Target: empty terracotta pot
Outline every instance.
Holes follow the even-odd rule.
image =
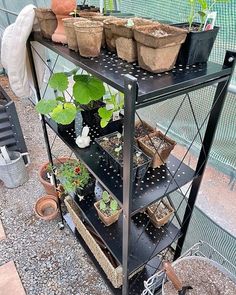
[[[77,1],[75,0],[52,0],[51,2],[51,6],[52,10],[56,15],[58,21],[58,25],[56,30],[52,37],[52,40],[55,42],[66,44],[67,44],[67,39],[65,33],[63,24],[62,19],[69,17],[69,14],[76,9],[77,5]]]
[[[50,220],[55,219],[58,214],[59,211],[58,206],[58,198],[52,195],[45,195],[37,200],[36,204],[34,209],[37,216],[41,219],[46,220]]]
[[[103,24],[100,22],[92,21],[88,21],[90,22],[78,22],[74,24],[76,34],[77,38],[79,52],[81,56],[86,57],[96,57],[100,55],[103,33]]]

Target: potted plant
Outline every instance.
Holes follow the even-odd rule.
[[[165,135],[160,131],[156,131],[154,132],[138,139],[138,141],[139,147],[150,157],[152,158],[151,168],[155,168],[159,167],[165,163],[172,150],[173,150],[176,144],[177,143]]]
[[[54,162],[54,167],[48,162],[45,163],[41,165],[39,169],[38,174],[39,179],[45,190],[45,191],[48,195],[52,195],[57,196],[57,193],[56,188],[52,181],[52,176],[54,173],[54,168],[56,169],[62,163],[63,163],[69,159],[70,158],[64,157],[63,157],[56,159]]]
[[[105,104],[102,102],[102,98],[105,93],[105,89],[104,85],[102,81],[90,75],[74,75],[73,80],[74,78],[73,92],[73,96],[75,100],[79,105],[82,110],[81,115],[82,113],[83,120],[87,125],[91,126],[94,124],[95,120],[94,115],[98,110],[98,109]]]
[[[56,16],[51,9],[47,8],[35,8],[35,13],[38,20],[39,25],[41,33],[43,37],[48,39],[52,39],[52,36],[55,31],[57,27],[57,20]]]
[[[156,73],[162,72],[170,70],[174,67],[181,45],[186,39],[187,32],[186,30],[161,24],[154,24],[152,25],[140,26],[134,28],[134,37],[137,42],[138,62],[140,67],[148,71]]]
[[[178,64],[186,65],[190,65],[198,63],[202,63],[207,62],[213,47],[216,38],[220,27],[215,26],[209,28],[206,24],[207,15],[210,13],[216,4],[229,2],[231,0],[212,0],[210,5],[208,0],[192,0],[187,2],[190,6],[190,12],[188,18],[188,22],[174,25],[175,26],[187,29],[188,31],[186,41],[182,44],[177,61]],[[197,18],[199,18],[201,22],[196,22]]]
[[[76,33],[79,52],[81,56],[86,57],[96,57],[100,55],[101,45],[102,45],[103,29],[103,25],[101,22],[91,21],[89,22],[79,22],[74,24],[75,31]]]
[[[167,199],[167,198],[162,199],[162,200],[155,203],[151,205],[147,208],[146,212],[150,219],[153,225],[157,228],[159,228],[167,223],[174,212],[174,210],[169,203]]]
[[[77,52],[78,50],[77,38],[76,35],[74,27],[74,23],[82,21],[88,21],[87,19],[80,17],[72,17],[68,18],[62,19],[64,27],[66,38],[67,36],[68,48]]]
[[[122,93],[118,93],[112,94],[110,91],[110,95],[108,98],[104,98],[103,101],[105,104],[105,106],[103,106],[98,109],[98,113],[95,113],[94,115],[96,119],[97,123],[101,128],[99,130],[100,135],[105,135],[117,131],[121,133],[122,132],[123,120],[123,116],[120,112],[123,110],[124,106],[124,96]]]
[[[66,44],[67,44],[67,39],[65,33],[63,24],[62,19],[69,17],[70,12],[74,11],[75,10],[77,5],[76,2],[78,1],[74,0],[62,0],[64,1],[58,0],[51,0],[51,6],[52,10],[55,14],[57,18],[58,24],[56,29],[53,35],[52,36],[52,40],[55,42]]]
[[[90,174],[86,167],[78,160],[73,159],[69,159],[63,163],[57,168],[55,173],[61,184],[62,185],[65,192],[71,195],[77,194],[81,196],[86,196],[92,194],[94,190],[95,184],[95,180]]]
[[[123,139],[122,135],[118,132],[113,133],[96,139],[96,141],[105,152],[106,161],[115,169],[113,170],[117,170],[119,174],[123,177]],[[138,179],[142,179],[146,173],[147,170],[149,166],[151,159],[145,154],[135,146],[134,145],[133,160],[134,166],[133,164],[132,181],[134,181],[136,177]]]
[[[103,191],[102,195],[102,199],[98,201],[94,204],[95,208],[97,211],[99,217],[106,226],[109,226],[114,223],[118,220],[122,210],[119,206],[116,200],[115,201],[107,191]]]
[[[118,21],[114,22],[111,29],[112,32],[115,36],[115,41],[117,53],[118,57],[129,62],[133,62],[137,60],[137,45],[135,40],[134,39],[134,35],[133,30],[136,26],[140,26],[154,23],[150,20],[149,20],[141,18],[131,18],[129,19],[121,19]]]

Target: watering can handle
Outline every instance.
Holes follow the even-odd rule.
[[[6,163],[10,163],[11,161],[10,157],[9,156],[8,152],[6,148],[6,146],[2,146],[1,148],[0,146],[2,156],[6,162]]]
[[[24,166],[28,167],[28,165],[29,165],[31,161],[30,160],[29,153],[27,152],[23,153],[21,153],[22,158],[24,156],[28,157],[27,158],[27,164]]]

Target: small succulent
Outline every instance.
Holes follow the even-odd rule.
[[[99,207],[100,211],[104,212],[105,213],[109,216],[113,215],[119,208],[119,206],[116,200],[115,201],[107,191],[103,191],[102,196],[102,198],[99,203]]]

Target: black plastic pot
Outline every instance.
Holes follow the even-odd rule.
[[[99,108],[103,106],[104,106],[104,104],[102,100],[97,100],[99,101],[94,101],[92,107],[90,107],[87,105],[80,105],[80,106],[83,110],[81,112],[81,116],[82,114],[83,121],[86,125],[91,126],[96,125],[96,121],[94,115],[96,113],[97,113]]]
[[[199,63],[204,63],[208,61],[211,52],[216,38],[219,30],[219,29],[220,28],[215,26],[213,30],[203,31],[202,32],[194,31],[189,32],[185,41],[182,45],[177,59],[177,64],[180,64],[184,66],[189,65],[191,65]],[[183,28],[188,28],[188,23],[182,23],[178,24],[174,24],[173,26]],[[201,24],[197,23],[193,23],[194,26],[198,26]]]
[[[123,115],[120,114],[120,119],[115,121],[110,121],[106,127],[104,128],[101,127],[100,123],[101,119],[97,112],[94,114],[96,123],[96,127],[100,135],[101,136],[113,133],[117,131],[117,132],[122,133],[123,129]]]
[[[106,162],[108,162],[110,167],[111,165],[115,171],[116,170],[120,175],[123,179],[123,163],[120,163],[118,159],[112,155],[109,151],[105,149],[101,146],[101,142],[104,138],[105,137],[110,138],[108,137],[112,137],[118,133],[116,132],[113,133],[99,138],[98,138],[95,140],[99,145],[104,153],[105,150],[105,156]],[[151,161],[151,158],[150,158],[139,149],[137,148],[139,147],[134,146],[134,153],[139,152],[141,152],[143,157],[145,158],[145,162],[142,165],[136,166],[133,167],[132,177],[132,181],[135,181],[136,177],[137,179],[141,179],[144,177],[149,166]]]
[[[94,193],[95,186],[95,182],[96,182],[94,177],[92,175],[90,181],[83,189],[78,188],[76,191],[76,194],[82,196],[86,196],[90,195]]]

